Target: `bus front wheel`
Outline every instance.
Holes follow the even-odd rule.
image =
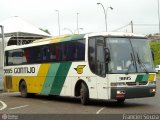
[[[27,91],[27,86],[25,81],[22,81],[20,85],[20,89],[21,95],[24,99],[25,98],[28,96]]]
[[[125,100],[126,99],[118,99],[117,102],[119,104],[124,104]]]
[[[82,82],[81,84],[80,95],[81,100],[81,104],[85,105],[88,104],[89,98],[89,93],[86,85]]]

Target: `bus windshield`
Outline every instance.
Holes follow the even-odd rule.
[[[129,74],[127,73],[144,72],[154,72],[154,67],[153,65],[151,51],[150,51],[148,43],[146,39],[140,39],[118,38],[106,38],[106,46],[109,48],[110,52],[110,56],[111,62],[110,60],[108,67],[109,65],[109,73],[124,73]]]

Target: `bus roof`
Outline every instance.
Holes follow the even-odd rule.
[[[51,37],[43,39],[36,40],[33,42],[29,44],[21,45],[17,45],[7,46],[5,49],[5,51],[10,50],[24,48],[35,46],[43,45],[52,43],[65,42],[63,41],[79,40],[85,38],[85,35],[89,37],[99,36],[118,37],[138,37],[145,38],[145,35],[134,34],[132,33],[128,33],[112,32],[99,32],[101,33],[96,33],[80,34],[66,35],[55,37]]]
[[[85,34],[76,34],[72,35],[66,35],[55,37],[51,37],[43,39],[36,40],[29,44],[21,45],[15,45],[7,46],[5,49],[5,51],[10,50],[24,48],[35,46],[43,45],[48,44],[62,42],[66,41],[79,40],[84,38]]]
[[[140,37],[145,38],[145,35],[132,33],[120,32],[102,32],[98,33],[92,33],[88,34],[88,37],[98,36],[102,36],[113,37]]]

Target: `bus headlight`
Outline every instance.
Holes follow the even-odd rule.
[[[118,82],[116,83],[111,83],[111,87],[121,87],[126,86],[126,83],[124,82]]]
[[[150,93],[156,93],[156,89],[154,88],[152,89],[150,89]]]
[[[156,81],[150,81],[148,85],[151,86],[156,85]]]

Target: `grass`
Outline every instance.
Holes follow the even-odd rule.
[[[154,51],[154,59],[155,57],[154,64],[155,66],[160,64],[160,42],[150,42],[150,46]]]
[[[157,78],[160,78],[160,74],[157,74]]]

